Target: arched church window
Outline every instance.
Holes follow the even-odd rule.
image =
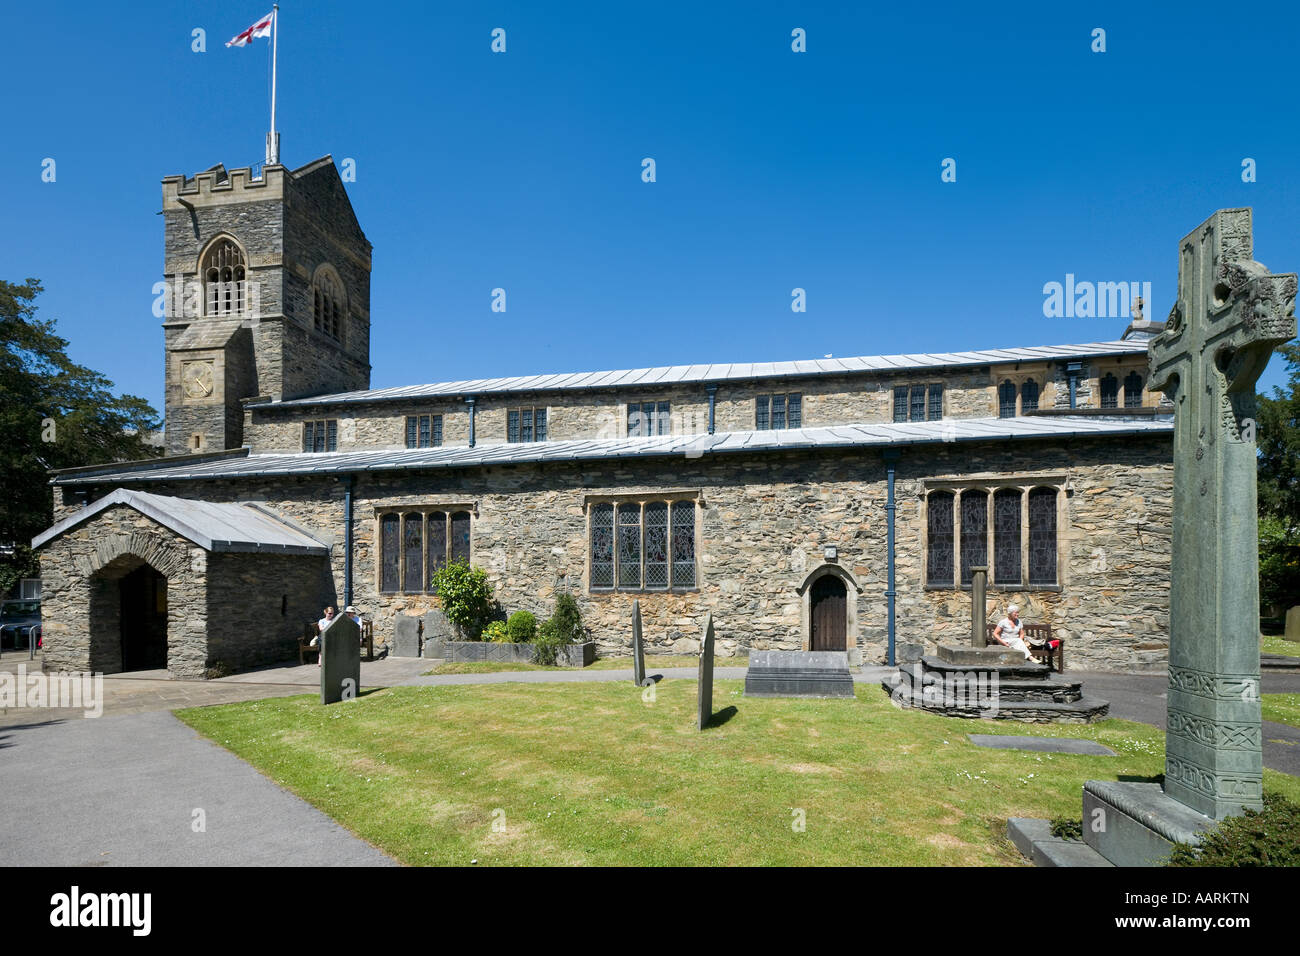
[[[1005,380],[998,388],[999,404],[999,418],[1016,417],[1016,404],[1017,390],[1015,384],[1009,380]]]
[[[929,494],[927,516],[927,583],[932,586],[951,586],[954,582],[953,552],[954,542],[954,503],[955,495],[951,492],[940,491]]]
[[[341,283],[330,269],[322,269],[318,271],[313,290],[313,323],[316,330],[337,341],[342,342],[346,312],[345,299]]]
[[[969,489],[962,492],[960,499],[961,523],[961,579],[963,585],[969,585],[973,578],[973,568],[979,566],[987,567],[988,493],[982,490],[976,489]]]
[[[1034,585],[1051,585],[1057,583],[1057,489],[1041,487],[1030,490],[1028,502],[1029,532],[1028,548],[1029,554],[1029,584]]]
[[[1001,489],[994,493],[994,560],[993,579],[996,584],[1019,584],[1021,580],[1021,491],[1013,489]]]
[[[246,266],[243,252],[235,242],[227,237],[212,244],[205,255],[201,268],[204,275],[206,315],[212,316],[244,314],[246,301]]]
[[[1142,406],[1143,377],[1137,372],[1133,371],[1126,376],[1124,382],[1124,408],[1137,408]]]
[[[1118,393],[1119,383],[1117,378],[1112,373],[1108,373],[1100,380],[1101,408],[1114,408],[1118,407]]]
[[[1039,384],[1033,379],[1028,379],[1021,385],[1021,404],[1022,414],[1027,411],[1036,410],[1039,406]]]

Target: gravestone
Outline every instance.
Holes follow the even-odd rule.
[[[697,676],[698,710],[698,729],[703,730],[711,720],[714,659],[714,631],[711,612],[706,618],[703,630]]]
[[[441,609],[434,609],[427,612],[419,619],[422,623],[420,655],[425,658],[448,658],[451,653],[447,647],[448,643],[458,641],[455,627],[449,622]]]
[[[634,683],[639,687],[645,685],[646,681],[643,643],[642,634],[642,623],[639,600],[634,600],[632,617],[633,647],[633,657]]]
[[[394,647],[392,653],[394,657],[420,657],[420,618],[403,615],[398,615],[394,622]]]
[[[355,699],[360,692],[360,628],[347,614],[336,618],[321,636],[321,674],[320,681],[321,703],[325,705],[347,699]]]
[[[744,687],[744,697],[855,697],[854,682],[850,672],[847,651],[752,651],[749,656]]]
[[[1290,607],[1286,614],[1285,621],[1284,636],[1287,641],[1300,642],[1300,606]]]
[[[1164,331],[1149,342],[1150,386],[1170,396],[1175,406],[1173,515],[1165,782],[1162,790],[1157,784],[1088,781],[1084,787],[1085,840],[1116,865],[1149,865],[1166,857],[1173,841],[1193,842],[1216,821],[1262,804],[1262,784],[1258,580],[1255,385],[1275,346],[1297,334],[1292,306],[1297,287],[1295,274],[1274,275],[1254,260],[1250,209],[1220,210],[1180,242],[1178,296]],[[1098,814],[1108,823],[1100,833],[1086,824]]]

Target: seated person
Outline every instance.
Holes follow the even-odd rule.
[[[1023,638],[1023,625],[1019,620],[1019,607],[1013,604],[1007,607],[1007,616],[1000,621],[994,631],[993,636],[997,642],[1013,650],[1023,653],[1026,660],[1032,661],[1033,657]]]

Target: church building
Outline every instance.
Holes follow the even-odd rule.
[[[503,610],[549,615],[562,590],[576,597],[591,637],[607,655],[627,652],[633,599],[640,600],[646,640],[654,651],[694,652],[705,615],[712,613],[723,655],[758,649],[847,650],[853,662],[883,663],[889,642],[925,644],[967,639],[972,567],[988,566],[990,614],[1013,602],[1066,640],[1067,669],[1153,670],[1168,661],[1173,408],[1148,386],[1147,341],[1163,325],[1137,318],[1108,341],[953,352],[570,372],[371,389],[369,288],[372,251],[329,156],[299,168],[213,169],[163,180],[166,456],[53,473],[56,523],[33,541],[41,558],[46,668],[108,672],[166,667],[177,678],[201,677],[209,667],[245,668],[295,657],[298,636],[325,604],[352,605],[374,619],[376,640],[391,638],[395,619],[437,607],[429,582],[437,567],[460,558],[485,569]]]

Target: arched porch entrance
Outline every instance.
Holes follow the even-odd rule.
[[[136,555],[126,554],[115,557],[90,577],[90,665],[92,670],[108,673],[168,668],[168,578],[157,569]]]

